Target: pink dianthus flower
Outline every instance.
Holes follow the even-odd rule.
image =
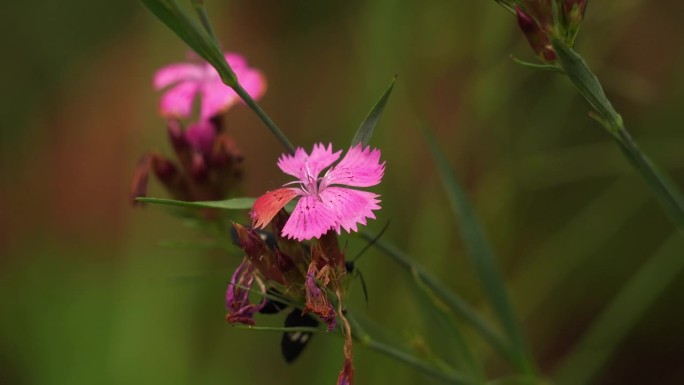
[[[168,118],[189,118],[192,112],[193,102],[198,93],[201,97],[200,110],[200,120],[206,120],[224,111],[241,99],[232,89],[223,83],[217,71],[208,63],[202,61],[195,63],[191,62],[175,63],[164,67],[157,71],[154,77],[154,87],[159,90],[168,88],[161,99],[160,106],[161,115]],[[266,88],[266,82],[262,73],[258,70],[248,67],[246,61],[242,56],[232,53],[225,53],[225,59],[233,70],[242,86],[252,98],[257,99],[262,96]]]
[[[348,187],[369,187],[379,184],[384,174],[385,162],[380,163],[380,149],[363,148],[361,144],[351,148],[339,163],[332,167],[320,178],[319,174],[339,159],[342,151],[333,153],[331,144],[326,148],[322,143],[313,146],[310,156],[301,148],[297,148],[293,155],[284,154],[279,158],[278,165],[282,171],[299,179],[285,185],[299,184],[299,187],[286,187],[265,193],[255,201],[251,214],[254,226],[260,228],[265,227],[282,207],[296,197],[300,197],[297,205],[282,230],[282,235],[300,241],[318,237],[333,229],[339,234],[343,228],[346,232],[357,231],[357,224],[365,225],[367,218],[375,219],[373,211],[380,209],[378,194]]]

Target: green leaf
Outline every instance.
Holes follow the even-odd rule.
[[[231,87],[237,85],[237,80],[236,76],[226,61],[224,56],[218,44],[214,38],[192,18],[183,10],[179,6],[175,0],[140,0],[153,14],[175,33],[189,46],[199,55],[212,65],[216,69],[224,83]]]
[[[384,109],[393,89],[396,79],[396,75],[387,89],[383,94],[378,101],[372,108],[364,121],[358,129],[353,138],[351,143],[351,147],[357,146],[360,142],[363,146],[367,146],[373,134],[374,129],[383,113]]]
[[[252,208],[255,200],[254,198],[235,198],[219,201],[208,201],[190,202],[167,199],[144,197],[138,197],[135,201],[146,203],[165,205],[172,206],[198,208],[209,208],[231,210],[247,210]]]
[[[426,127],[421,127],[425,139],[434,158],[451,206],[457,218],[464,242],[474,268],[488,300],[499,320],[511,345],[513,351],[515,362],[522,371],[528,374],[535,373],[534,365],[510,302],[504,280],[497,261],[490,243],[465,192],[456,178],[450,167],[446,158],[440,149],[435,139]]]
[[[614,136],[622,124],[622,119],[607,98],[598,79],[590,70],[583,58],[570,47],[563,42],[552,36],[551,41],[557,56],[558,62],[565,73],[584,97],[596,110],[607,124],[606,127]]]

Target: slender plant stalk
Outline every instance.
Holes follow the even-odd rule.
[[[466,376],[449,367],[445,369],[435,366],[408,353],[398,348],[379,341],[374,338],[362,329],[359,323],[347,312],[346,316],[353,328],[352,337],[362,345],[377,351],[391,358],[409,365],[420,370],[426,374],[443,382],[450,384],[467,385],[472,383]],[[310,327],[277,327],[261,326],[233,325],[234,328],[254,331],[277,332],[299,332],[324,333],[320,328]],[[337,337],[344,338],[344,333],[331,333]]]
[[[457,295],[449,289],[438,279],[431,274],[423,267],[419,265],[409,256],[394,246],[382,240],[376,240],[374,244],[378,249],[382,251],[394,261],[407,270],[410,274],[418,276],[424,285],[431,289],[435,295],[439,298],[468,323],[486,340],[498,351],[512,362],[515,362],[514,355],[510,348],[503,339],[486,320],[479,315],[473,308]],[[376,238],[372,234],[365,232],[361,232],[362,237],[370,241]]]
[[[277,138],[289,153],[294,153],[295,148],[288,138],[269,116],[243,88],[237,78],[237,81],[223,81],[226,85],[231,87],[248,106],[262,121],[266,126]],[[206,11],[203,0],[191,0],[193,6],[204,28],[218,46],[219,44],[210,20]],[[230,68],[229,63],[225,64]]]
[[[280,129],[266,113],[252,98],[239,83],[239,78],[238,82],[235,86],[231,86],[233,89],[249,107],[262,121],[266,126],[281,143],[289,153],[295,153],[295,148],[284,133]]]
[[[218,40],[212,26],[205,7],[204,4],[204,0],[192,0],[191,2],[193,6],[198,14],[200,21],[205,29],[214,40],[218,42]]]
[[[352,326],[352,337],[362,345],[386,355],[396,360],[418,369],[428,375],[445,383],[463,385],[472,384],[472,381],[467,377],[454,369],[449,368],[448,370],[435,366],[404,351],[388,344],[382,342],[375,339],[366,332],[356,320],[350,312],[347,312],[346,316]]]
[[[592,379],[609,359],[621,340],[627,335],[653,303],[680,274],[684,268],[684,259],[681,252],[683,243],[681,233],[675,232],[649,260],[645,262],[625,285],[621,289],[611,303],[601,312],[570,353],[561,364],[553,377],[561,384],[584,384],[592,382]]]
[[[561,41],[552,38],[553,46],[558,56],[558,64],[580,93],[592,106],[596,112],[593,116],[610,134],[632,166],[640,173],[647,183],[668,215],[680,230],[684,230],[684,195],[665,173],[659,170],[641,150],[626,129],[622,118],[612,105],[606,96],[598,79],[589,68],[585,60],[576,52]]]

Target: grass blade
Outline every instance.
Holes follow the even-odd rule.
[[[385,107],[393,89],[396,79],[395,75],[390,85],[378,101],[372,108],[364,121],[358,129],[352,140],[351,147],[353,147],[360,143],[364,146],[367,146],[372,136],[374,129],[383,113]]]
[[[146,8],[150,11],[199,55],[212,65],[216,69],[224,83],[230,86],[234,86],[238,83],[236,76],[226,61],[224,56],[218,44],[214,38],[192,18],[183,10],[178,5],[176,0],[140,0]]]
[[[433,156],[444,185],[449,201],[458,221],[462,236],[472,263],[484,290],[486,296],[501,324],[510,343],[514,356],[515,363],[523,373],[534,374],[535,368],[526,343],[510,302],[502,274],[490,243],[466,195],[451,169],[446,158],[439,148],[435,139],[426,127],[422,127],[423,134]]]

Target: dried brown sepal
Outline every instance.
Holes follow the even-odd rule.
[[[279,261],[274,250],[269,247],[258,233],[254,229],[248,228],[236,223],[233,223],[241,247],[249,259],[266,280],[275,282],[284,285],[288,285],[285,277],[281,271],[280,264],[284,261]]]

